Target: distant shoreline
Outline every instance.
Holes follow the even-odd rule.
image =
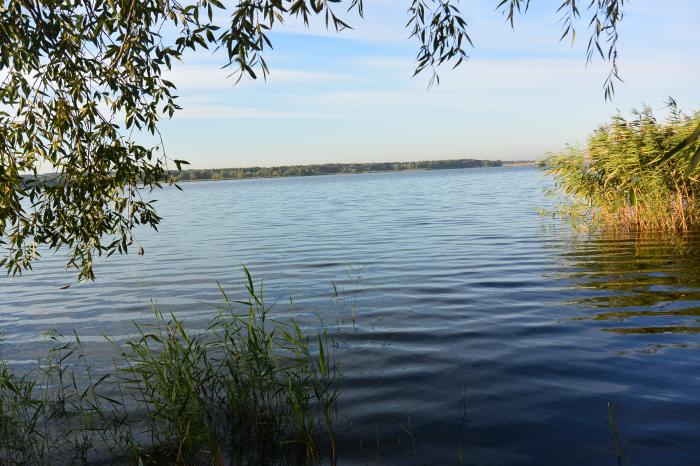
[[[178,182],[215,181],[246,179],[257,179],[306,176],[341,175],[409,171],[423,171],[447,169],[506,167],[534,165],[534,161],[511,161],[471,159],[451,159],[443,160],[408,162],[352,163],[346,163],[260,167],[209,169],[193,169],[171,172]]]
[[[525,160],[512,161],[469,159],[449,159],[444,160],[409,162],[363,163],[301,165],[266,167],[258,167],[211,169],[190,169],[179,171],[170,170],[170,175],[174,178],[176,183],[208,181],[241,180],[246,179],[266,179],[273,178],[317,176],[407,172],[458,169],[479,168],[535,166],[538,162]],[[21,175],[21,183],[25,186],[35,183],[54,185],[61,182],[60,173],[48,173],[35,176],[27,175]]]
[[[510,167],[529,166],[533,166],[537,165],[537,161],[533,160],[530,160],[526,161],[517,161],[503,162],[503,167]]]
[[[266,176],[252,176],[236,178],[210,178],[177,180],[177,183],[185,182],[186,183],[209,182],[228,181],[253,180],[283,178],[298,178],[324,176],[348,176],[366,174],[394,173],[409,172],[421,172],[441,170],[451,170],[446,168],[444,169],[416,169],[394,170],[382,170],[368,171],[349,173],[340,172],[315,174],[311,175],[288,175]],[[491,168],[489,167],[471,167],[474,168]],[[504,165],[498,168],[508,168]]]

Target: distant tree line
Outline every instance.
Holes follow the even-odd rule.
[[[341,163],[306,165],[296,165],[269,167],[228,168],[214,169],[191,169],[179,171],[171,171],[170,175],[178,181],[209,180],[250,178],[301,176],[310,176],[334,174],[349,174],[373,172],[415,170],[456,169],[464,168],[497,167],[503,166],[502,160],[452,159],[448,160],[405,162],[357,163]],[[65,184],[65,179],[58,173],[47,173],[34,175],[28,174],[20,176],[20,183],[23,188],[28,188],[39,185],[50,187]],[[168,178],[162,181],[167,182]]]
[[[455,159],[449,160],[407,162],[361,163],[338,163],[307,165],[296,165],[269,167],[226,168],[218,169],[188,169],[174,174],[179,181],[204,180],[233,179],[271,177],[306,176],[337,174],[350,174],[371,172],[417,170],[452,169],[487,167],[496,167],[504,165],[501,160]]]

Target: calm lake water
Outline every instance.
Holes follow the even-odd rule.
[[[149,319],[151,302],[184,318],[188,326],[203,327],[214,312],[210,303],[218,302],[217,280],[234,295],[242,291],[241,263],[248,266],[256,279],[264,279],[268,303],[277,300],[276,313],[294,312],[311,322],[318,315],[334,330],[342,373],[338,426],[341,464],[415,464],[459,464],[455,450],[462,450],[467,464],[616,464],[615,442],[607,420],[607,404],[613,402],[627,460],[633,465],[699,464],[700,452],[700,243],[696,237],[641,240],[580,235],[540,219],[535,209],[545,204],[541,190],[549,183],[533,168],[496,168],[196,183],[184,184],[184,193],[169,188],[157,194],[163,221],[159,234],[143,230],[139,236],[147,254],[112,258],[97,265],[98,281],[59,290],[76,275],[64,272],[62,256],[44,257],[33,272],[17,279],[0,278],[0,333],[4,333],[3,355],[19,366],[28,366],[44,349],[40,333],[52,327],[69,336],[75,327],[97,358],[110,359],[102,334],[124,337],[133,331],[132,321]],[[332,282],[341,294],[334,300]]]

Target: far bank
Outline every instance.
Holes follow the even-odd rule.
[[[173,172],[178,181],[195,181],[214,180],[305,176],[313,176],[339,174],[353,174],[379,172],[474,168],[506,166],[525,163],[521,161],[504,163],[500,160],[460,159],[443,160],[407,162],[350,163],[338,163],[265,167],[228,168],[214,169],[192,169]]]

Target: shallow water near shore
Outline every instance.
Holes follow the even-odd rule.
[[[700,454],[700,237],[602,237],[579,234],[540,218],[535,209],[546,204],[541,192],[548,182],[532,167],[515,167],[191,183],[156,193],[163,222],[158,233],[143,230],[138,236],[147,254],[111,258],[96,265],[97,281],[59,290],[76,276],[64,271],[62,256],[46,257],[24,278],[0,278],[0,331],[6,338],[1,354],[19,367],[29,367],[45,349],[40,334],[51,327],[68,336],[74,328],[89,345],[90,353],[107,368],[111,357],[102,335],[125,337],[134,331],[131,320],[149,320],[151,302],[183,319],[189,327],[205,327],[219,298],[217,280],[233,295],[242,291],[241,264],[247,265],[256,279],[265,281],[265,297],[278,314],[296,313],[312,328],[319,316],[335,334],[337,358],[341,368],[338,437],[340,464],[458,464],[461,454],[467,464],[616,464],[615,442],[608,421],[608,404],[613,402],[625,456],[631,464],[693,464]]]

